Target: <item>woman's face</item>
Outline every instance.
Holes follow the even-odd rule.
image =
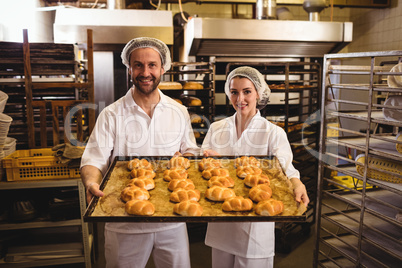
[[[230,82],[229,86],[230,96],[230,100],[235,110],[239,113],[244,116],[252,116],[256,113],[256,109],[258,94],[253,83],[247,78],[241,77],[234,77]]]

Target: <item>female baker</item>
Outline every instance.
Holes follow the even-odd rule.
[[[259,110],[266,106],[270,94],[270,90],[261,73],[253,68],[246,66],[234,69],[228,76],[225,85],[225,92],[236,111],[234,115],[225,119],[215,122],[211,125],[202,145],[204,157],[218,155],[233,156],[237,157],[243,155],[273,155],[278,159],[284,171],[294,187],[296,201],[302,202],[307,206],[309,199],[304,185],[300,180],[300,174],[292,165],[292,152],[285,131],[262,117]],[[208,225],[205,243],[212,248],[212,268],[239,267],[273,267],[274,253],[274,222],[239,222],[237,223],[209,223]]]

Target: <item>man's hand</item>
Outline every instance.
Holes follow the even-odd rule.
[[[91,182],[86,188],[86,196],[88,204],[89,204],[94,195],[95,196],[102,197],[104,196],[104,193],[100,190],[99,189],[100,185],[99,184],[95,182]]]
[[[80,172],[82,180],[83,183],[86,189],[86,195],[87,201],[89,204],[94,195],[95,196],[101,197],[105,194],[103,192],[99,190],[100,185],[99,184],[99,183],[102,179],[102,174],[100,170],[94,166],[88,165],[86,165],[81,168]]]

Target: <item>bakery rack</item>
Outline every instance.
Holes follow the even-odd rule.
[[[210,62],[172,62],[172,68],[164,74],[163,80],[166,81],[178,82],[184,86],[188,82],[196,82],[202,84],[203,89],[193,89],[161,90],[167,95],[175,99],[182,100],[184,105],[186,106],[191,117],[198,116],[199,120],[192,121],[192,125],[196,138],[198,144],[201,145],[210,125],[214,121],[215,109],[215,65]],[[201,100],[201,105],[194,106],[184,102],[185,97],[192,97]]]
[[[380,98],[402,94],[402,86],[388,86],[386,80],[393,76],[401,76],[402,73],[389,71],[393,66],[381,64],[381,62],[401,62],[402,51],[382,51],[376,52],[329,54],[324,56],[321,113],[321,122],[319,158],[319,175],[317,189],[316,236],[314,256],[314,267],[399,267],[402,262],[402,184],[390,181],[390,177],[402,179],[400,168],[389,168],[385,171],[383,163],[391,161],[397,167],[402,164],[402,154],[395,148],[402,143],[395,138],[402,126],[402,122],[384,116],[384,109],[399,111],[401,107],[386,104]],[[343,183],[342,178],[351,178],[353,183]],[[357,161],[359,155],[365,156],[363,162]],[[369,160],[373,158],[379,158],[376,163]],[[374,178],[374,173],[383,175]]]
[[[93,45],[92,30],[87,29],[87,43],[78,45],[72,44],[40,43],[29,42],[27,30],[23,30],[23,43],[11,42],[0,42],[0,90],[6,93],[9,98],[3,112],[13,118],[8,135],[16,139],[18,149],[29,149],[49,147],[72,140],[70,134],[81,143],[85,142],[94,127],[95,119],[95,110],[82,108],[94,103]],[[71,115],[70,120],[71,133],[67,133],[64,128],[67,115]],[[74,108],[75,113],[67,113]]]
[[[94,235],[92,225],[84,222],[82,216],[86,208],[86,201],[85,188],[80,179],[51,180],[16,182],[0,182],[0,197],[1,202],[0,211],[0,246],[1,250],[0,259],[0,267],[45,267],[59,265],[74,265],[78,267],[82,264],[89,268],[92,264],[91,258],[94,253]],[[27,206],[17,215],[13,210],[17,201],[23,204],[30,200],[35,210]],[[53,197],[64,198],[73,201],[67,203],[68,207]],[[34,210],[36,214],[30,213]]]

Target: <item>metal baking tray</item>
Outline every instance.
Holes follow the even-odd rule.
[[[202,158],[192,157],[188,157],[192,166],[188,169],[189,175],[189,179],[192,179],[196,187],[201,193],[201,198],[199,202],[203,208],[203,215],[194,217],[177,215],[173,211],[173,206],[176,204],[168,200],[171,192],[167,188],[168,182],[163,180],[163,171],[167,169],[167,165],[171,156],[163,156],[151,157],[138,157],[145,158],[153,164],[156,173],[155,182],[156,188],[150,191],[151,198],[149,200],[155,205],[155,213],[151,216],[139,216],[127,214],[124,209],[124,203],[120,198],[120,194],[127,181],[131,179],[129,170],[126,164],[134,157],[116,157],[103,179],[99,188],[106,194],[102,198],[94,197],[88,206],[83,218],[87,222],[240,222],[244,221],[257,222],[302,222],[306,221],[305,208],[304,204],[299,204],[295,201],[290,182],[284,174],[277,159],[273,157],[260,157],[256,156],[261,162],[264,173],[275,171],[275,178],[271,180],[271,187],[273,191],[273,198],[283,201],[285,205],[285,210],[281,215],[273,216],[261,216],[256,214],[254,210],[247,212],[224,212],[221,208],[223,202],[214,202],[205,198],[204,194],[207,188],[207,180],[201,177],[201,173],[198,169],[198,164]],[[248,192],[250,188],[244,185],[243,180],[236,176],[234,165],[234,157],[223,157],[218,157],[221,161],[224,168],[228,168],[231,176],[235,181],[235,185],[234,189],[237,195],[248,197]],[[111,206],[104,206],[106,205],[109,197]],[[282,193],[280,197],[277,193]]]

